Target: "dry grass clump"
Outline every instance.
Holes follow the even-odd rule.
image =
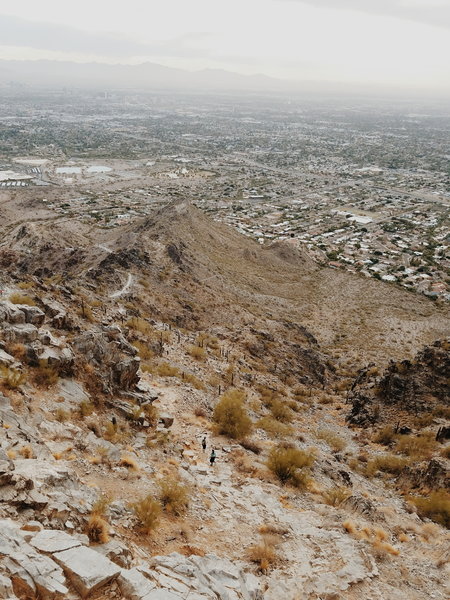
[[[157,366],[156,371],[159,376],[164,377],[178,377],[179,375],[179,369],[167,363],[161,363],[161,364]]]
[[[406,435],[400,436],[396,444],[395,449],[396,452],[412,457],[419,458],[419,457],[423,458],[430,457],[436,446],[435,436],[433,432],[427,431],[416,436]]]
[[[173,478],[166,478],[159,483],[159,499],[165,511],[179,516],[188,509],[190,495],[189,488]]]
[[[381,560],[385,560],[388,555],[397,556],[400,554],[400,551],[389,543],[378,540],[374,540],[372,543],[372,547],[374,552],[375,557]]]
[[[137,461],[133,457],[128,455],[123,455],[119,461],[119,465],[125,467],[131,471],[138,472],[139,468]]]
[[[1,366],[0,371],[1,385],[8,389],[12,390],[17,389],[26,382],[26,375],[21,371],[17,369],[11,368],[5,366]]]
[[[126,324],[129,328],[135,331],[148,336],[152,336],[154,334],[154,330],[152,326],[148,322],[143,319],[139,317],[133,317],[127,321]]]
[[[393,426],[387,426],[382,428],[379,432],[377,432],[373,438],[373,442],[384,445],[389,445],[394,442],[397,437],[394,430]]]
[[[205,359],[207,355],[205,348],[198,346],[193,345],[189,346],[187,350],[188,354],[194,358],[196,360],[200,361],[205,360]]]
[[[128,423],[123,421],[118,421],[115,425],[111,421],[107,421],[102,437],[106,440],[115,443],[124,443],[130,438],[131,434],[130,428]],[[100,433],[97,427],[98,434],[96,435],[100,436]]]
[[[408,499],[416,506],[418,514],[423,518],[428,518],[445,527],[450,529],[450,493],[446,490],[443,489],[432,492],[428,497],[409,497]]]
[[[19,454],[24,458],[26,459],[30,459],[34,457],[34,455],[32,447],[29,445],[25,445],[27,446],[22,446],[19,450]]]
[[[104,516],[108,508],[111,503],[112,499],[108,494],[102,493],[98,498],[94,504],[91,511],[93,515],[97,515]]]
[[[450,445],[442,449],[441,454],[444,458],[450,459]]]
[[[200,390],[204,390],[205,386],[201,380],[194,375],[190,373],[183,371],[179,377],[181,377],[181,380],[193,386],[195,389]]]
[[[259,543],[248,548],[248,557],[250,561],[258,564],[259,570],[263,573],[267,573],[270,567],[274,565],[279,560],[279,556],[277,551],[277,547],[280,543],[280,538],[277,536],[269,534],[263,534]]]
[[[94,411],[94,407],[93,403],[83,400],[80,404],[78,409],[80,416],[84,418],[85,417],[91,415]]]
[[[280,422],[271,417],[267,416],[257,420],[256,427],[265,431],[270,437],[275,438],[281,438],[285,436],[291,435],[294,431],[292,427],[286,424]]]
[[[108,535],[109,526],[107,522],[101,516],[97,514],[92,514],[89,519],[86,528],[86,532],[91,542],[103,544],[109,542],[109,533]]]
[[[409,463],[408,459],[390,454],[386,454],[378,456],[373,459],[368,461],[365,471],[365,473],[368,477],[372,477],[379,471],[395,475],[399,475]]]
[[[33,380],[36,386],[45,388],[49,388],[55,385],[59,379],[59,375],[56,369],[48,365],[47,361],[43,360],[39,362],[39,366],[33,369]]]
[[[450,419],[450,407],[448,406],[442,405],[438,405],[433,411],[433,415],[436,417]]]
[[[16,458],[17,454],[15,450],[13,449],[8,449],[6,452],[8,458],[12,460]]]
[[[213,411],[213,421],[216,423],[218,432],[226,435],[234,439],[242,439],[252,431],[252,422],[244,405],[245,397],[245,392],[235,389],[227,392],[223,395]]]
[[[337,434],[330,430],[318,430],[316,434],[317,438],[325,441],[333,450],[338,451],[342,451],[347,446],[346,441]]]
[[[287,448],[282,445],[278,445],[271,450],[266,464],[271,472],[275,474],[282,483],[290,483],[296,487],[305,487],[308,480],[306,469],[312,466],[315,460],[315,455],[311,452],[307,452],[294,448]]]
[[[148,495],[131,505],[134,512],[144,532],[148,534],[155,529],[158,523],[162,510],[161,504],[150,495]]]
[[[7,349],[8,353],[15,357],[18,360],[24,363],[27,357],[27,349],[25,345],[26,344],[18,343],[14,343],[7,347]]]
[[[347,520],[343,522],[342,525],[345,531],[350,534],[353,535],[357,533],[357,528],[356,524],[352,521],[351,520]]]
[[[194,415],[198,417],[207,418],[207,412],[205,408],[200,406],[197,406],[194,410]]]
[[[21,305],[35,306],[36,304],[34,300],[29,296],[23,294],[17,293],[12,293],[9,297],[8,299],[11,303]]]
[[[146,344],[138,340],[137,340],[133,342],[133,346],[138,350],[138,354],[141,359],[144,360],[148,360],[152,359],[155,355],[154,351]]]
[[[66,422],[69,418],[70,417],[70,413],[62,408],[58,408],[55,413],[55,418],[58,422],[62,423]]]
[[[291,422],[293,417],[292,412],[288,405],[284,403],[280,400],[275,400],[271,403],[270,410],[273,418],[284,423]]]
[[[348,498],[351,494],[350,489],[344,486],[332,486],[320,492],[325,503],[331,506],[337,507]]]
[[[262,448],[260,444],[253,440],[247,439],[249,438],[245,438],[240,441],[240,445],[245,449],[250,451],[258,455],[262,452]]]

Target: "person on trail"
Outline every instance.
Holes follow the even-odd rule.
[[[210,457],[210,465],[213,466],[215,462],[216,456],[215,450],[213,448]]]
[[[207,446],[206,437],[203,437],[201,445],[202,445],[203,451],[204,453],[205,451]]]

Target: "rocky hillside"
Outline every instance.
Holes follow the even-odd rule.
[[[438,599],[448,598],[450,502],[448,491],[448,441],[437,433],[449,426],[448,400],[449,344],[442,339],[412,359],[411,353],[447,327],[445,308],[382,283],[319,268],[285,244],[264,249],[181,202],[143,221],[110,232],[60,220],[50,223],[34,199],[20,224],[11,206],[6,207],[0,260],[3,267],[0,306],[0,597],[13,600],[56,599],[205,600]],[[381,359],[367,367],[368,357]]]

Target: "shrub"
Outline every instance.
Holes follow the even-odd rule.
[[[396,438],[396,435],[392,426],[383,427],[374,437],[373,441],[378,444],[387,445],[391,444]]]
[[[62,408],[58,408],[55,414],[55,418],[58,422],[63,423],[67,421],[70,415],[68,411],[67,411]]]
[[[152,326],[148,322],[141,318],[137,317],[133,317],[125,323],[129,328],[142,334],[150,336],[154,334],[154,330]]]
[[[18,388],[25,383],[26,379],[26,375],[17,369],[1,366],[0,369],[0,373],[1,381],[2,385],[9,389],[13,390]]]
[[[104,516],[111,502],[111,497],[107,494],[102,493],[96,501],[93,506],[91,511],[93,515],[97,515]]]
[[[195,416],[200,417],[206,418],[207,417],[207,413],[205,409],[205,408],[198,406],[194,409],[194,412]]]
[[[194,375],[190,373],[184,372],[182,372],[181,377],[182,381],[183,381],[192,385],[195,389],[200,390],[204,390],[205,386],[201,380]]]
[[[90,402],[84,400],[80,403],[79,408],[79,412],[82,417],[85,417],[91,415],[94,410],[94,405]]]
[[[450,445],[442,449],[441,454],[444,458],[446,458],[450,459]]]
[[[288,406],[280,400],[276,399],[277,400],[273,400],[270,406],[270,410],[272,415],[275,419],[284,423],[288,422],[292,420],[292,413]]]
[[[149,533],[155,529],[158,523],[162,510],[161,504],[150,495],[146,496],[132,505],[133,510],[143,528],[144,532]]]
[[[33,374],[33,379],[35,384],[41,387],[48,388],[56,384],[58,380],[59,376],[57,371],[53,367],[49,366],[46,361],[40,361],[39,366],[34,369]]]
[[[158,375],[162,377],[175,377],[179,376],[179,369],[170,365],[167,363],[163,363],[159,365],[158,365],[156,370]]]
[[[187,508],[189,504],[189,491],[187,487],[181,484],[177,480],[170,478],[162,480],[159,484],[160,491],[159,494],[159,500],[166,511],[178,515],[182,514]]]
[[[107,543],[109,540],[108,530],[109,528],[108,524],[102,517],[97,514],[93,514],[95,515],[91,515],[88,521],[86,531],[90,541],[96,543]]]
[[[305,484],[304,473],[300,473],[302,469],[311,467],[314,462],[315,457],[312,453],[303,451],[295,448],[287,448],[279,445],[271,449],[266,465],[275,474],[282,483],[291,483],[296,486],[300,487]]]
[[[422,497],[409,497],[408,499],[417,507],[418,513],[421,517],[426,517],[442,525],[447,528],[450,528],[450,495],[448,491],[444,490],[439,490],[431,493],[428,498]]]
[[[278,537],[273,535],[265,534],[262,537],[261,542],[248,548],[248,556],[249,560],[258,564],[261,572],[266,573],[270,567],[278,560],[278,554],[276,548],[279,545],[280,541]]]
[[[327,489],[321,492],[321,494],[326,504],[336,507],[341,504],[351,495],[351,491],[347,487],[343,486],[332,486]]]
[[[346,447],[346,443],[344,439],[330,430],[319,430],[316,434],[317,438],[325,441],[333,450],[338,451],[342,451]]]
[[[218,432],[228,436],[234,439],[240,439],[249,434],[252,428],[252,423],[244,406],[245,395],[242,391],[236,390],[230,390],[224,394],[216,406],[213,413],[213,420],[217,425]]]
[[[205,348],[197,346],[192,345],[188,347],[188,353],[196,360],[204,360],[206,357],[206,352]]]
[[[270,436],[274,438],[280,438],[289,435],[293,434],[293,428],[290,426],[279,422],[271,417],[264,417],[256,423],[257,428],[262,429]]]
[[[375,475],[379,471],[381,471],[395,475],[401,474],[402,470],[410,463],[407,459],[390,454],[385,454],[368,461],[366,468],[366,473],[369,477]]]
[[[14,304],[33,306],[35,306],[35,303],[33,299],[29,296],[18,293],[14,293],[9,296],[9,301]]]
[[[144,343],[139,341],[135,341],[133,344],[136,349],[138,350],[138,354],[141,359],[144,360],[148,360],[152,359],[155,355],[153,351],[148,345]]]
[[[138,471],[139,469],[137,462],[132,456],[122,456],[119,463],[120,466],[123,466],[132,471]]]
[[[411,457],[429,457],[436,445],[435,437],[433,432],[424,432],[417,436],[412,436],[408,435],[400,436],[395,447],[395,451]]]
[[[246,438],[245,438],[240,441],[240,445],[244,448],[258,455],[262,452],[262,448],[261,445],[254,441]]]
[[[33,458],[34,455],[33,450],[30,445],[25,445],[27,446],[24,446],[19,449],[19,453],[22,457],[26,459],[30,459]]]

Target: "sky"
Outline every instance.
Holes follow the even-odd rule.
[[[450,0],[159,0],[127,0],[121,3],[101,0],[77,0],[73,2],[49,0],[15,0],[0,7],[0,59],[47,59],[135,64],[148,61],[189,70],[219,68],[245,74],[259,73],[283,79],[411,87],[450,92]]]

